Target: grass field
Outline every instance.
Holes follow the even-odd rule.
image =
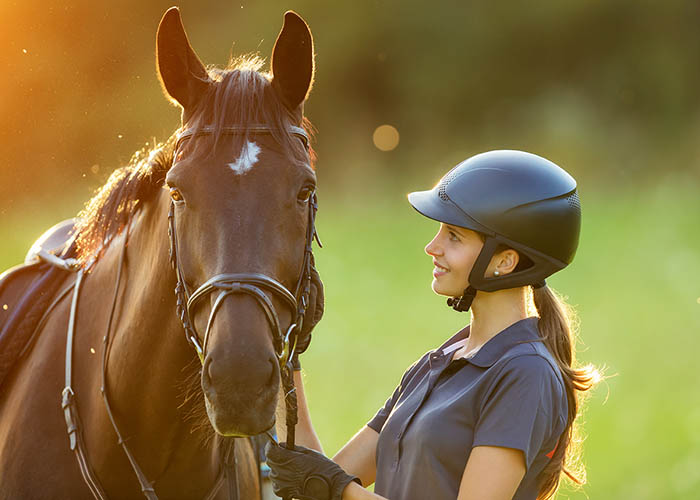
[[[573,266],[548,281],[576,307],[581,320],[580,360],[603,367],[607,378],[590,398],[584,418],[585,452],[589,483],[583,491],[564,490],[558,498],[584,499],[696,499],[700,490],[700,397],[695,359],[700,347],[700,199],[693,184],[668,181],[655,186],[582,196],[584,220],[580,250]],[[437,345],[468,321],[467,315],[452,312],[430,289],[431,263],[422,251],[437,225],[417,215],[405,201],[404,190],[387,186],[372,193],[335,193],[322,195],[317,225],[325,248],[316,251],[318,267],[326,287],[326,315],[316,330],[310,351],[303,356],[307,391],[314,421],[328,453],[333,453],[368,420],[389,395],[406,367],[424,352]],[[46,227],[79,209],[80,202],[55,199],[23,212],[3,213],[0,223],[0,265],[5,268],[20,261],[29,245]]]

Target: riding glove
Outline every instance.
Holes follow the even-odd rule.
[[[310,449],[299,446],[295,446],[294,450],[287,449],[284,443],[278,444],[268,442],[265,450],[268,464],[271,470],[270,477],[272,481],[275,495],[285,498],[293,498],[301,500],[341,500],[343,491],[350,482],[354,481],[361,485],[360,479],[355,476],[347,474],[341,467],[322,454]]]

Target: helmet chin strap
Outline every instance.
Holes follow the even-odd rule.
[[[470,285],[466,288],[461,296],[447,299],[447,305],[459,312],[465,312],[469,310],[476,295],[478,290],[471,284],[475,284],[480,287],[484,280],[483,278],[487,267],[494,253],[498,243],[494,238],[487,237],[485,243],[475,261],[469,275],[469,281]]]
[[[521,276],[523,272],[515,273],[497,277],[486,277],[485,274],[489,263],[500,243],[497,239],[489,236],[486,240],[473,266],[468,279],[470,284],[464,291],[460,297],[447,298],[447,305],[459,312],[465,312],[469,310],[477,293],[478,290],[493,292],[498,290],[529,285],[536,289],[546,286],[544,278],[534,283],[528,281],[527,275]]]
[[[463,292],[462,296],[458,297],[448,298],[447,301],[447,305],[452,307],[455,310],[459,312],[465,312],[469,310],[477,292],[477,290],[470,285]]]
[[[447,300],[447,305],[452,307],[455,311],[462,312],[470,311],[469,310],[476,295],[477,291],[470,285],[463,292],[462,296],[449,298]],[[546,282],[543,278],[540,282],[530,285],[535,289],[541,288],[546,286]]]

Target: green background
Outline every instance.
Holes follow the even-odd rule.
[[[327,310],[304,361],[307,391],[314,421],[327,452],[334,453],[384,402],[409,364],[463,326],[469,318],[453,312],[430,289],[432,263],[423,251],[437,225],[417,215],[404,200],[406,192],[431,187],[448,168],[469,155],[495,148],[525,149],[549,157],[578,178],[584,216],[580,246],[574,265],[549,281],[578,311],[581,322],[580,361],[600,366],[607,377],[594,392],[583,416],[588,485],[579,493],[564,489],[558,498],[627,499],[694,499],[700,486],[700,400],[696,387],[700,324],[699,147],[700,35],[696,27],[700,8],[696,2],[609,1],[565,2],[316,2],[181,2],[183,17],[193,45],[205,63],[225,64],[229,55],[258,51],[267,58],[287,8],[300,12],[313,30],[317,51],[317,80],[306,111],[318,130],[319,231],[325,246],[315,253],[326,288]],[[0,81],[0,268],[19,263],[32,241],[54,222],[75,214],[107,176],[147,142],[162,141],[178,126],[179,112],[163,99],[154,71],[154,38],[158,20],[171,2],[123,2],[111,5],[77,2],[0,2],[0,62],[6,73]],[[381,153],[372,143],[373,130],[384,123],[397,127],[401,140],[396,150]]]

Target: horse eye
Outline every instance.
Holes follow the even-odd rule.
[[[173,187],[171,187],[169,192],[170,192],[171,199],[176,202],[179,202],[184,201],[184,198],[179,190]]]
[[[314,188],[309,186],[305,186],[307,187],[302,188],[298,195],[298,201],[303,202],[307,202],[310,198],[314,191]]]

